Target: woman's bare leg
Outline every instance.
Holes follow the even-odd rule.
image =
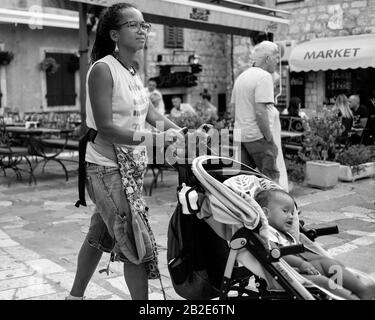
[[[83,297],[84,293],[89,282],[92,276],[95,271],[100,260],[102,256],[102,251],[96,248],[91,246],[86,239],[85,239],[80,250],[78,257],[77,269],[73,285],[71,290],[70,295],[76,297]]]
[[[137,265],[133,264],[124,264],[124,274],[125,280],[130,292],[132,300],[148,300],[148,278],[145,266],[145,264],[141,264]]]

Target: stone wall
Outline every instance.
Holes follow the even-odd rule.
[[[277,5],[277,9],[285,10],[291,12],[289,30],[284,29],[275,34],[275,41],[282,40],[296,40],[297,42],[311,40],[317,38],[346,36],[370,33],[375,33],[375,1],[371,0],[344,1],[336,0],[305,0],[305,1],[286,3]],[[316,73],[310,72],[306,73],[305,84],[305,107],[309,109],[315,109],[323,104],[325,93],[325,72]]]
[[[0,43],[3,43],[6,51],[10,51],[14,53],[14,58],[6,68],[7,107],[15,108],[21,111],[41,111],[41,106],[46,107],[46,99],[44,95],[46,92],[46,84],[43,80],[43,73],[40,69],[39,64],[42,60],[44,56],[43,49],[64,52],[78,52],[78,30],[45,27],[42,29],[31,29],[26,25],[20,24],[16,25],[7,24],[3,24],[0,31]],[[77,96],[75,109],[79,109],[79,78],[77,71],[76,82],[76,92]]]
[[[184,29],[184,49],[172,49],[164,48],[164,26],[154,24],[152,33],[149,36],[147,48],[146,61],[147,67],[145,70],[145,79],[159,75],[159,69],[157,60],[157,56],[160,54],[168,56],[172,55],[174,50],[178,51],[182,50],[191,51],[184,54],[181,57],[187,61],[179,61],[179,63],[188,63],[187,59],[188,55],[194,53],[200,56],[199,62],[202,66],[202,72],[197,74],[199,86],[188,88],[190,104],[195,104],[200,98],[199,94],[206,88],[211,94],[213,99],[213,103],[217,104],[217,94],[226,92],[228,69],[227,63],[228,59],[228,49],[226,44],[227,35],[190,29]]]
[[[291,12],[289,30],[285,30],[275,35],[275,40],[310,40],[315,38],[343,36],[370,33],[375,33],[375,1],[371,0],[344,1],[336,0],[305,0],[305,1],[282,4],[277,5],[277,9],[287,10]],[[339,21],[342,17],[342,27],[338,24],[336,29],[328,27],[335,21]]]

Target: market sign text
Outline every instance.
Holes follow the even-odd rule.
[[[345,58],[356,57],[358,53],[361,48],[348,48],[344,49],[338,49],[334,50],[328,49],[330,50],[310,51],[306,52],[305,57],[304,55],[304,60],[320,59],[335,58]]]

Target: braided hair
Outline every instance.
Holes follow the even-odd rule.
[[[96,33],[96,36],[91,53],[91,64],[98,60],[114,52],[116,44],[110,37],[110,30],[114,30],[118,29],[121,21],[122,15],[122,10],[125,9],[132,8],[137,9],[134,5],[126,3],[117,3],[105,9],[101,12]]]

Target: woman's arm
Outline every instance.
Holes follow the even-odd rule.
[[[156,109],[152,104],[150,101],[148,112],[146,119],[148,123],[161,131],[165,131],[169,129],[173,129],[180,130],[181,128],[170,120],[165,116],[159,113]]]
[[[137,145],[145,141],[156,141],[156,134],[147,131],[143,132],[137,132],[137,137],[145,137],[141,140],[138,139],[134,140],[135,131],[133,130],[120,127],[113,123],[112,106],[112,100],[113,80],[108,66],[103,63],[98,63],[93,68],[89,76],[88,83],[89,94],[94,118],[98,132],[98,136],[100,136],[104,139],[112,143],[133,145]]]

